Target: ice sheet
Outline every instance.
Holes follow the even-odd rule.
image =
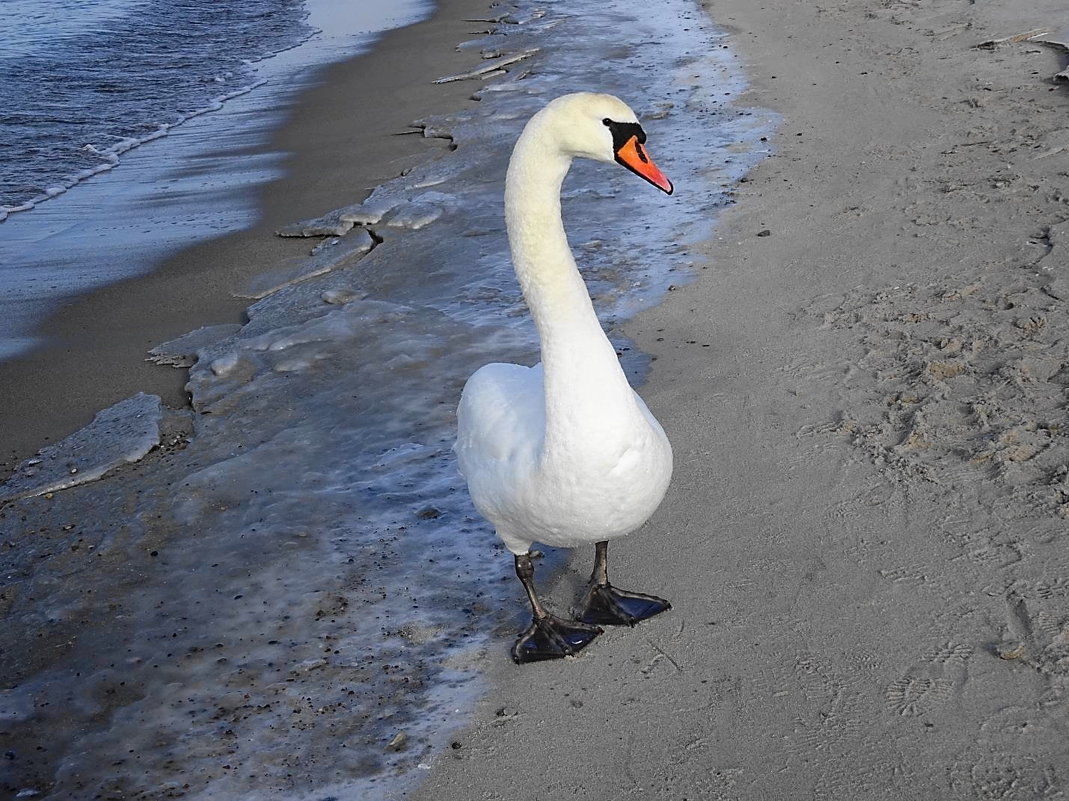
[[[98,413],[89,425],[55,445],[47,447],[21,465],[14,475],[0,486],[0,502],[53,492],[97,480],[111,470],[124,464],[138,461],[160,442],[163,413],[159,396],[141,394],[122,401]]]

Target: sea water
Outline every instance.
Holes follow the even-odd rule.
[[[325,62],[323,42],[349,56],[360,48],[353,38],[410,22],[429,11],[429,2],[368,3],[327,0],[287,0],[6,0],[0,20],[0,63],[5,79],[0,85],[3,133],[0,142],[0,221],[9,214],[30,209],[100,172],[111,170],[127,150],[160,137],[191,118],[218,109],[225,100],[255,88],[268,80],[255,64],[315,37],[317,41],[305,63]]]
[[[640,385],[648,362],[619,334],[618,325],[694,275],[694,245],[709,236],[737,181],[763,154],[772,115],[737,104],[744,82],[730,43],[691,0],[658,0],[656,14],[625,0],[518,0],[496,7],[489,34],[464,44],[484,55],[482,75],[468,77],[477,104],[462,113],[415,121],[425,136],[450,139],[455,150],[379,187],[365,201],[313,220],[295,220],[286,233],[308,236],[310,257],[302,266],[258,277],[246,326],[202,330],[156,349],[159,361],[189,364],[193,411],[171,410],[142,395],[101,416],[91,431],[23,466],[0,490],[5,581],[0,603],[16,631],[4,645],[11,676],[0,694],[0,722],[15,755],[0,766],[6,788],[56,797],[291,799],[396,799],[443,751],[481,692],[483,668],[504,663],[512,640],[529,616],[509,555],[471,505],[451,452],[457,400],[466,377],[487,361],[535,362],[539,345],[512,272],[505,236],[501,192],[509,152],[525,121],[552,97],[584,88],[613,92],[629,101],[645,124],[650,151],[677,188],[670,198],[612,164],[577,163],[564,185],[562,214],[597,310],[634,384]],[[561,570],[563,555],[549,551],[537,568],[543,587]]]
[[[387,3],[333,0],[7,0],[0,15],[0,247],[0,358],[10,357],[36,345],[33,328],[60,300],[149,271],[177,248],[248,226],[255,218],[253,187],[278,175],[279,154],[248,155],[278,125],[288,98],[309,82],[321,65],[354,55],[372,45],[378,33],[424,18],[434,9],[430,0],[403,0]]]
[[[8,0],[0,17],[0,61],[6,79],[0,85],[0,107],[4,108],[4,135],[0,142],[0,218],[14,211],[26,210],[98,172],[111,169],[125,150],[166,133],[169,128],[209,109],[227,95],[249,89],[257,81],[250,63],[290,46],[309,36],[302,4],[291,0],[192,3],[152,0]]]

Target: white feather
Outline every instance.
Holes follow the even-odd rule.
[[[613,137],[602,121],[633,122],[636,116],[622,101],[607,95],[581,93],[556,99],[531,119],[514,149],[506,181],[506,218],[515,269],[540,337],[543,363],[532,367],[492,363],[478,370],[466,383],[458,410],[457,457],[475,506],[493,525],[509,551],[524,555],[533,542],[569,547],[622,537],[642,525],[659,505],[671,478],[672,450],[664,431],[629,385],[614,350],[600,326],[567,241],[560,215],[560,186],[574,156],[613,162]]]

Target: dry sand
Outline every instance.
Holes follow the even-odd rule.
[[[21,460],[86,425],[97,411],[141,391],[158,394],[172,407],[186,406],[186,373],[144,361],[150,348],[204,325],[241,322],[250,300],[236,296],[255,275],[307,258],[307,241],[280,239],[274,232],[289,223],[361,200],[374,188],[435,148],[445,150],[446,142],[414,135],[410,123],[424,116],[453,110],[470,101],[471,86],[463,83],[433,85],[437,77],[469,69],[480,61],[477,53],[456,50],[456,44],[480,30],[480,24],[466,21],[486,17],[489,0],[447,0],[430,20],[385,34],[371,53],[324,69],[319,86],[298,94],[289,110],[289,120],[262,149],[266,152],[286,152],[284,177],[265,186],[258,196],[261,218],[252,228],[175,253],[150,275],[123,282],[71,301],[41,326],[50,344],[22,357],[0,363],[0,479]],[[338,153],[352,153],[352,158],[338,159]]]
[[[616,584],[669,596],[675,609],[632,630],[611,631],[574,661],[517,667],[493,653],[495,689],[479,706],[473,725],[435,765],[415,799],[1048,799],[1069,797],[1069,581],[1066,387],[1069,383],[1066,256],[1069,167],[1066,87],[1052,78],[1067,65],[1059,49],[1023,41],[985,49],[977,44],[1058,23],[1065,5],[1048,0],[995,4],[947,0],[710,1],[709,12],[732,31],[751,78],[750,101],[783,114],[772,156],[753,173],[702,254],[701,278],[628,327],[642,348],[659,357],[644,394],[676,445],[676,475],[668,499],[644,530],[611,549]],[[593,556],[583,553],[553,591],[558,606],[573,599]]]

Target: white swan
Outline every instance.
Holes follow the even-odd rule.
[[[475,505],[514,555],[517,575],[528,593],[534,619],[512,649],[513,659],[522,662],[561,657],[577,652],[602,632],[597,623],[629,625],[671,607],[665,599],[613,589],[606,573],[607,541],[630,533],[644,523],[661,502],[672,473],[672,450],[664,431],[628,383],[614,349],[601,327],[567,241],[560,213],[560,188],[574,156],[619,163],[671,195],[672,185],[644,151],[645,135],[632,110],[619,99],[606,94],[576,93],[552,101],[529,120],[512,153],[505,184],[506,222],[515,270],[540,337],[542,363],[531,368],[501,363],[484,365],[466,383],[458,409],[457,459]],[[597,543],[594,570],[577,621],[549,615],[535,592],[530,547],[534,541],[561,548]]]

